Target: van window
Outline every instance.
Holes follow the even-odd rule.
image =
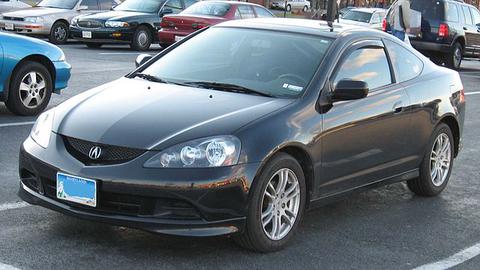
[[[468,25],[473,25],[473,23],[469,8],[467,7],[469,6],[462,6],[463,11],[465,16],[465,23]]]
[[[427,1],[423,0],[412,0],[411,3],[411,9],[413,9],[422,13],[422,17],[426,19],[437,19],[443,20],[445,17],[444,10],[444,6],[443,2],[438,1],[434,0]]]

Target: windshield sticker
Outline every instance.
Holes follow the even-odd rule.
[[[283,88],[293,91],[297,92],[301,92],[303,89],[303,87],[298,86],[285,83],[283,84]]]

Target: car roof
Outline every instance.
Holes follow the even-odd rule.
[[[385,12],[388,10],[381,8],[353,8],[355,9],[351,9],[351,11],[358,11],[370,13],[381,12]]]
[[[278,31],[294,32],[335,38],[352,33],[356,33],[360,32],[373,34],[378,36],[385,33],[379,31],[353,25],[348,25],[340,23],[333,23],[333,28],[329,26],[326,21],[304,19],[282,18],[254,18],[256,19],[234,20],[228,21],[218,24],[212,27],[232,27],[256,29],[261,29]]]

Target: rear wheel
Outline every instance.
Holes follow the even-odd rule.
[[[99,48],[104,44],[100,43],[86,43],[86,46],[90,48]]]
[[[67,42],[69,36],[69,32],[68,25],[64,22],[59,21],[61,22],[55,22],[52,27],[50,33],[49,37],[49,41],[54,44],[63,44]]]
[[[145,26],[139,26],[134,34],[133,39],[131,44],[131,48],[138,51],[142,51],[147,50],[150,48],[153,38],[153,36],[150,30]]]
[[[457,42],[451,47],[451,52],[446,55],[445,63],[449,68],[457,70],[460,68],[463,56],[463,46],[458,42]]]
[[[292,8],[291,9],[291,5],[287,5],[286,10],[288,12],[290,12]]]
[[[250,199],[246,225],[244,232],[234,238],[238,244],[249,249],[260,252],[270,252],[279,250],[285,247],[294,235],[303,216],[306,198],[306,190],[304,174],[298,162],[290,155],[283,153],[279,153],[274,156],[266,165],[255,182],[252,190],[250,191],[252,194]]]
[[[450,177],[454,156],[454,141],[452,133],[448,125],[442,123],[435,129],[420,168],[420,174],[419,178],[407,181],[407,184],[410,190],[420,196],[435,196],[441,193],[446,187]]]
[[[10,87],[8,99],[6,103],[7,108],[14,114],[27,116],[36,115],[43,111],[46,107],[50,99],[52,91],[53,85],[50,73],[46,67],[39,63],[30,61],[22,64],[22,66],[12,74],[12,79]]]

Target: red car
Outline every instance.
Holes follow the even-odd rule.
[[[164,48],[183,38],[189,34],[194,32],[199,29],[230,20],[269,17],[276,17],[269,10],[260,5],[243,2],[227,1],[202,1],[194,4],[179,14],[164,16],[161,22],[161,29],[158,34],[160,45]]]

